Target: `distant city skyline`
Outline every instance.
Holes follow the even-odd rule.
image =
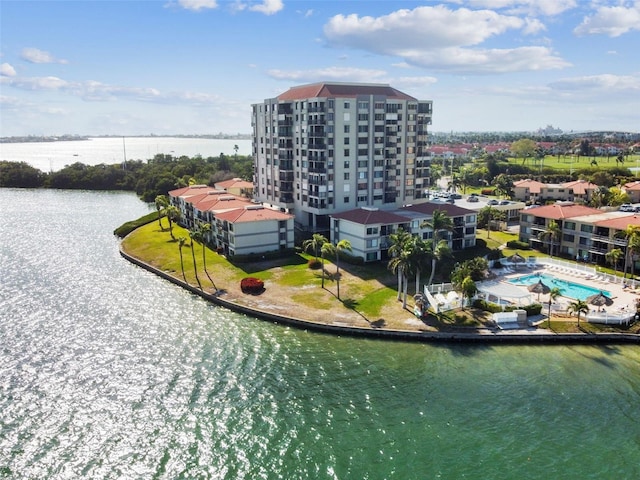
[[[421,100],[433,100],[433,132],[533,132],[550,124],[566,132],[602,130],[637,132],[640,128],[640,73],[636,49],[640,41],[640,0],[565,0],[319,1],[262,0],[258,1],[190,0],[137,1],[44,2],[0,1],[2,40],[0,55],[0,136],[55,135],[154,135],[251,134],[251,105],[279,95],[295,85],[326,81],[388,84]]]

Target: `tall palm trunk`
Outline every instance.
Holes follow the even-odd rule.
[[[431,269],[428,285],[431,285],[435,274],[436,260],[434,257],[431,261]]]
[[[194,268],[194,274],[198,285],[201,291],[202,289],[203,291],[201,283],[198,276],[196,259],[195,258],[195,254],[194,243],[192,239],[191,242],[191,249],[193,262]]]
[[[203,238],[202,248],[203,262],[203,266],[205,273],[212,284],[214,288],[215,291],[218,291],[217,287],[208,272],[206,262],[206,248],[205,243]]]

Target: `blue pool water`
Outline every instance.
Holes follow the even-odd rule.
[[[575,299],[583,300],[592,295],[602,292],[607,296],[611,296],[610,292],[600,288],[596,288],[564,280],[545,274],[530,274],[509,280],[510,283],[517,285],[528,286],[536,283],[541,280],[546,285],[550,288],[559,287],[562,296],[569,297]]]

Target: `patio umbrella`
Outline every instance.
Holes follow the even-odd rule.
[[[613,304],[613,300],[607,296],[601,291],[600,293],[589,296],[586,300],[588,304],[594,305],[599,307],[604,306],[609,306]]]
[[[540,280],[539,279],[538,283],[531,284],[528,288],[529,291],[533,293],[537,293],[538,295],[538,302],[541,294],[546,294],[550,292],[550,287],[549,287]]]
[[[516,266],[521,263],[525,263],[526,259],[518,253],[516,251],[516,253],[508,257],[507,256],[507,260]]]

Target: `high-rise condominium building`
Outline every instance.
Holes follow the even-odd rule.
[[[278,96],[252,106],[254,170],[254,197],[258,200],[287,210],[295,215],[296,225],[300,228],[316,231],[329,230],[329,215],[362,206],[391,208],[426,200],[424,191],[429,185],[429,159],[427,155],[427,127],[432,121],[432,101],[420,101],[385,84],[317,83],[294,87]]]

